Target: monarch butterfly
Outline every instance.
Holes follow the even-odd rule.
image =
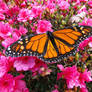
[[[69,56],[74,54],[75,53],[79,43],[82,41],[86,38],[92,35],[92,27],[86,26],[75,26],[73,27],[68,27],[61,30],[56,31],[52,32],[49,32],[49,31],[46,33],[34,35],[30,34],[23,37],[8,47],[5,53],[6,53],[7,56],[15,57],[28,56],[36,56],[40,59],[46,62],[58,62],[62,60],[60,59],[62,59]]]

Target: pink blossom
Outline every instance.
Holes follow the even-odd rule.
[[[71,79],[72,77],[72,80],[74,76],[74,79],[76,75],[76,78],[78,74],[79,76],[78,70],[77,72],[77,67],[75,66],[71,66],[73,67],[67,67],[63,69],[60,67],[61,71],[62,71],[62,75],[63,75],[65,79]],[[58,66],[60,66],[59,64]],[[61,66],[62,66],[62,65],[61,64]]]
[[[64,69],[63,65],[59,64],[57,66],[62,72]]]
[[[52,26],[50,22],[46,20],[39,20],[37,26],[37,30],[35,31],[39,34],[40,33],[46,33],[48,31],[52,31],[50,32],[54,31],[51,29]]]
[[[27,0],[21,0],[23,1],[19,0],[14,0],[16,4],[16,5],[20,5],[22,1],[26,2],[27,4]]]
[[[21,7],[26,7],[26,2],[24,1],[21,5]]]
[[[80,25],[91,26],[92,26],[92,19],[90,18],[86,18],[80,23],[78,24]]]
[[[63,10],[68,10],[70,5],[67,1],[63,1],[63,0],[59,2],[58,3],[58,4],[62,11]]]
[[[23,71],[21,70],[25,71],[29,70],[29,69],[34,67],[35,65],[35,58],[26,56],[25,57],[21,57],[17,58],[16,59],[14,63],[14,67],[15,67],[17,71]]]
[[[29,31],[28,30],[22,26],[20,26],[19,31],[20,35],[24,35],[25,34]]]
[[[86,48],[87,45],[91,46],[92,38],[92,37],[90,37],[80,43],[79,45],[79,49],[83,50],[85,46]]]
[[[90,42],[88,43],[89,47],[91,47],[92,49],[92,42]]]
[[[59,87],[56,83],[54,86],[57,90]]]
[[[80,92],[88,92],[87,88],[80,88]]]
[[[57,80],[61,78],[67,79],[66,80],[68,88],[73,88],[74,86],[78,87],[79,85],[79,81],[78,80],[79,76],[79,72],[77,71],[77,67],[75,66],[69,67],[63,68],[65,69],[61,68],[62,67],[62,64],[61,67],[60,66],[59,64],[59,68],[61,69],[62,72],[58,73],[57,76]],[[63,69],[63,70],[62,71],[62,69]]]
[[[87,39],[85,40],[79,44],[79,49],[83,50],[85,46],[86,47],[88,44],[89,40]]]
[[[3,41],[2,42],[2,46],[4,46],[6,48],[16,41],[21,37],[19,36],[15,33],[13,33],[12,36],[12,38],[9,37]]]
[[[5,20],[5,15],[1,13],[0,14],[0,20]]]
[[[88,14],[88,11],[85,5],[83,6],[82,7],[82,8],[77,11],[78,13],[79,14],[83,12],[86,12],[84,13]]]
[[[27,88],[26,89],[26,85],[24,81],[22,80],[21,79],[25,76],[21,75],[20,75],[16,77],[14,77],[10,74],[8,74],[4,75],[1,79],[0,77],[0,92],[25,92],[29,92]],[[25,90],[26,90],[27,91],[25,91]]]
[[[5,3],[1,1],[0,4],[0,11],[3,11],[4,14],[6,12],[8,8],[6,4],[7,3]]]
[[[68,0],[68,2],[73,3],[80,3],[80,0]]]
[[[54,89],[54,90],[51,91],[53,92],[59,92],[58,89]]]
[[[92,42],[92,36],[88,38],[90,43],[91,42]]]
[[[27,29],[22,26],[20,26],[18,31],[18,29],[14,29],[14,32],[19,36],[25,35],[28,31]]]
[[[22,75],[20,75],[16,77],[14,77],[15,82],[14,91],[15,92],[29,92],[28,88],[26,88],[26,84],[25,81],[21,80],[21,79],[25,77],[21,74]]]
[[[49,13],[54,13],[57,9],[56,8],[56,4],[50,1],[47,1],[47,6],[46,4],[47,9],[51,12]]]
[[[27,9],[21,9],[19,13],[18,18],[17,18],[19,22],[26,22],[28,20],[32,20],[33,19],[33,15],[31,14],[31,10]]]
[[[37,5],[33,4],[32,7],[31,11],[32,9],[32,13],[31,13],[34,17],[35,18],[39,16],[40,16],[40,19],[43,12],[45,9],[46,8],[41,5],[39,5],[35,4]]]
[[[88,5],[92,8],[92,1],[88,1]]]
[[[89,39],[89,44],[88,42],[89,47],[92,47],[92,37],[87,38]]]
[[[14,20],[10,19],[9,18],[8,22],[11,26],[14,22]]]
[[[85,70],[82,74],[81,72],[79,78],[80,88],[86,88],[86,86],[85,82],[89,82],[92,81],[91,74],[91,72],[89,70],[88,72],[86,68]]]
[[[7,8],[6,14],[12,18],[12,20],[15,20],[16,19],[20,9],[18,6],[13,6],[15,7],[12,7],[8,9]]]
[[[5,39],[11,35],[13,30],[12,29],[8,23],[4,24],[3,22],[0,22],[0,36],[4,39]]]
[[[82,6],[81,5],[80,1],[78,0],[77,1],[76,3],[75,1],[75,5],[74,3],[73,8],[77,11],[78,11],[78,7]]]
[[[89,0],[80,0],[80,2],[87,2]]]
[[[13,67],[14,62],[15,58],[10,57],[6,57],[2,55],[0,55],[0,67],[1,73],[3,70],[3,74],[5,71],[6,73],[10,71],[11,71],[11,70]]]
[[[89,15],[92,15],[92,9],[87,10],[89,11]]]
[[[35,65],[34,67],[30,69],[33,73],[33,76],[37,75],[37,73],[40,74],[41,72],[41,68],[47,69],[48,68],[46,64],[45,62],[44,64],[44,62],[37,59],[36,58]]]
[[[89,70],[88,72],[86,68],[85,71],[82,73],[81,73],[77,71],[77,67],[76,66],[68,67],[67,67],[63,69],[63,66],[62,65],[58,65],[58,66],[62,72],[58,73],[57,75],[57,79],[63,78],[66,79],[67,87],[69,88],[73,88],[74,86],[77,87],[79,86],[81,88],[85,88],[86,90],[86,86],[85,82],[89,82],[92,81],[91,74],[91,73]]]
[[[4,76],[10,69],[10,64],[9,66],[8,58],[4,56],[0,56],[0,77]],[[11,61],[11,63],[12,63],[12,62]]]

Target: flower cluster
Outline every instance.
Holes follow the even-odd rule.
[[[67,84],[68,89],[69,88],[78,87],[79,85],[80,89],[80,90],[84,89],[87,91],[80,91],[83,92],[88,92],[86,86],[85,82],[89,82],[92,81],[91,74],[91,73],[89,70],[88,72],[86,68],[83,72],[80,72],[78,71],[76,66],[68,67],[64,68],[62,65],[58,65],[58,68],[63,72],[58,73],[57,76],[57,80],[59,80],[61,78],[65,79]]]
[[[56,66],[52,64],[47,64],[40,60],[35,57],[27,57],[29,56],[15,58],[5,56],[5,52],[6,48],[19,39],[21,38],[19,37],[26,35],[27,32],[35,34],[40,34],[48,32],[46,31],[51,31],[51,32],[62,29],[63,28],[67,25],[69,25],[74,22],[80,25],[91,26],[92,26],[92,1],[90,0],[0,0],[0,92],[30,92],[29,88],[35,92],[44,92],[41,88],[40,90],[38,85],[37,85],[34,87],[28,86],[32,83],[29,83],[29,77],[31,76],[30,80],[33,81],[33,79],[35,79],[39,80],[39,75],[42,79],[43,76],[46,80],[46,77],[49,83],[50,81],[50,79],[53,79],[53,77],[51,78],[49,79],[49,77],[47,78],[48,75],[53,75],[53,68]],[[58,65],[59,69],[63,72],[58,73],[57,76],[57,80],[54,81],[56,81],[61,78],[65,79],[66,80],[67,88],[70,89],[74,88],[75,87],[80,87],[80,92],[87,92],[87,90],[85,82],[87,82],[92,81],[91,74],[86,68],[84,72],[79,72],[77,68],[77,66],[68,67],[64,68],[62,65]],[[78,49],[84,50],[84,47],[89,46],[87,47],[92,48],[92,37],[88,38],[80,44]],[[58,87],[54,87],[57,89],[53,90],[53,87],[49,91],[54,90],[51,92],[59,92]],[[32,73],[29,74],[27,73],[28,71]],[[43,86],[42,86],[43,88],[45,87]],[[35,88],[38,87],[38,89]],[[48,86],[47,90],[49,88]],[[26,85],[27,82],[27,87]]]

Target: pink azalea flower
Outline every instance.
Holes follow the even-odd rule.
[[[86,47],[88,44],[89,40],[87,39],[85,40],[79,44],[79,49],[83,50],[85,46]]]
[[[88,44],[91,48],[92,37],[90,37],[80,43],[79,45],[79,49],[83,50],[85,46],[86,47]]]
[[[89,47],[92,47],[92,37],[87,38],[89,39],[89,44],[88,42]]]
[[[79,11],[78,9],[78,12],[79,14],[83,12],[86,12],[84,13],[88,14],[88,11],[85,5],[83,6],[82,7]]]
[[[6,48],[16,41],[20,38],[16,33],[13,33],[12,36],[12,38],[9,37],[3,41],[2,42],[2,46],[4,46]]]
[[[63,65],[59,64],[57,66],[62,72],[64,69]]]
[[[62,65],[58,65],[59,69],[61,69],[62,72],[58,73],[57,76],[57,80],[61,78],[67,79],[66,80],[66,81],[68,88],[73,88],[74,86],[78,87],[79,85],[79,81],[78,80],[79,76],[79,72],[77,71],[77,67],[75,66],[63,68]]]
[[[0,22],[0,38],[1,36],[4,40],[5,39],[10,36],[13,30],[12,29],[8,23],[4,24],[3,22]]]
[[[21,5],[21,7],[26,7],[26,2],[24,1]]]
[[[50,32],[54,31],[51,29],[52,26],[50,22],[46,20],[39,20],[37,26],[37,30],[35,31],[39,34],[40,33],[46,33],[48,31],[52,31]]]
[[[6,14],[11,17],[11,18],[15,20],[17,17],[16,16],[18,15],[20,8],[17,6],[13,6],[15,7],[12,7],[8,9],[7,8]]]
[[[92,42],[92,36],[88,38],[90,43],[91,42]]]
[[[88,92],[87,88],[80,88],[80,92]]]
[[[5,20],[5,16],[1,13],[0,14],[0,20]]]
[[[90,18],[86,18],[80,23],[78,24],[80,25],[91,26],[92,26],[92,19]]]
[[[29,69],[34,67],[35,65],[35,61],[36,59],[32,57],[24,56],[26,57],[22,57],[16,58],[16,59],[14,63],[14,69],[15,67],[17,71],[23,71],[21,70],[25,71],[29,70]]]
[[[78,0],[74,3],[73,8],[77,11],[78,11],[78,7],[82,6],[81,5],[80,1]]]
[[[50,1],[47,1],[47,5],[46,6],[48,10],[49,8],[50,13],[54,13],[57,9],[56,8],[56,4]]]
[[[92,8],[92,1],[88,1],[88,5]]]
[[[59,92],[58,89],[54,89],[54,90],[51,91],[53,92]]]
[[[27,29],[22,26],[20,26],[18,31],[18,29],[14,29],[14,32],[19,36],[25,35],[28,31]]]
[[[16,4],[16,5],[20,5],[21,1],[21,0],[14,0]],[[22,0],[22,1],[27,2],[27,0]]]
[[[92,15],[92,9],[87,10],[89,11],[89,15]]]
[[[0,77],[0,92],[25,92],[29,92],[27,88],[26,89],[26,85],[24,81],[22,80],[21,79],[25,76],[21,75],[20,75],[16,77],[14,77],[10,74],[8,74],[4,75],[1,79]],[[26,90],[27,91],[25,91],[25,90]]]
[[[4,56],[1,55],[0,58],[0,77],[4,76],[11,68],[13,63],[12,62],[11,60],[8,60],[8,58]]]
[[[89,47],[91,47],[92,49],[92,42],[90,42],[88,43]]]
[[[2,10],[4,14],[7,10],[8,8],[8,6],[6,5],[7,4],[1,1],[0,4],[0,12]]]
[[[26,88],[26,84],[25,81],[21,80],[21,79],[25,77],[21,74],[22,75],[20,75],[16,77],[14,77],[15,83],[14,92],[29,92],[28,88]]]
[[[35,32],[36,34],[36,30],[37,24],[35,23],[34,22],[32,27],[31,25],[32,32]]]
[[[35,18],[39,16],[40,16],[41,19],[41,16],[45,8],[46,7],[44,7],[41,5],[35,5],[33,4],[32,8],[31,11],[32,9],[32,14],[34,17]]]
[[[14,20],[13,19],[9,19],[8,22],[11,26],[14,22]]]
[[[18,16],[17,20],[20,22],[26,22],[28,20],[32,20],[33,19],[33,15],[31,15],[31,10],[27,9],[21,9]]]
[[[87,2],[89,0],[80,0],[80,2]]]
[[[60,1],[59,0],[58,4],[61,10],[68,10],[70,5],[67,1],[62,1],[64,0]]]
[[[89,82],[92,81],[91,72],[89,70],[88,72],[86,68],[85,70],[82,74],[81,72],[79,78],[80,88],[86,88],[86,86],[85,82]]]
[[[45,64],[44,62],[37,59],[36,58],[35,65],[34,67],[30,69],[33,73],[33,76],[37,75],[37,73],[40,74],[41,72],[41,68],[48,69],[47,64],[46,66],[46,62]],[[51,72],[51,71],[50,70],[50,72]]]
[[[29,31],[28,30],[22,26],[20,26],[19,31],[20,35],[24,35],[25,34]]]

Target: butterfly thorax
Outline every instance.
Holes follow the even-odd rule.
[[[48,31],[47,30],[47,35],[49,39],[53,39],[53,35],[52,32]]]

